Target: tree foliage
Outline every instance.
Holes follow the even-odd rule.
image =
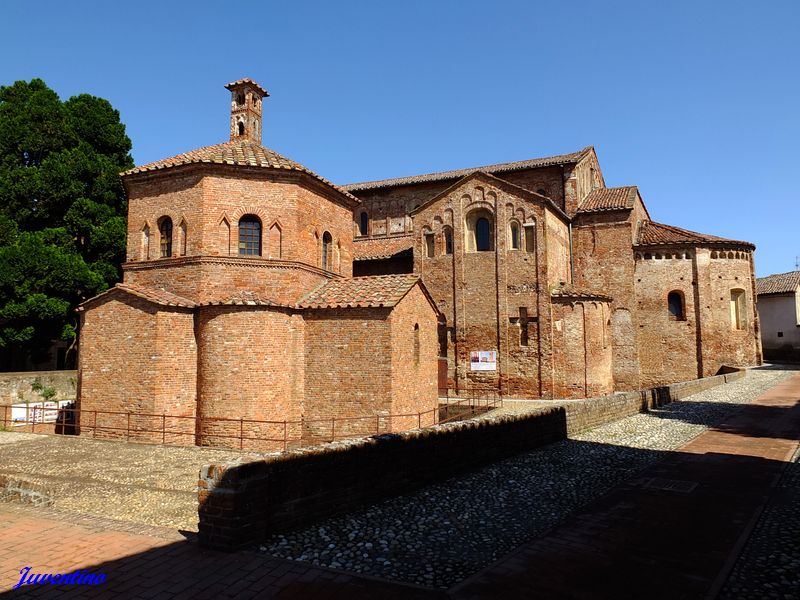
[[[74,309],[81,302],[114,284],[120,278],[120,265],[125,258],[126,198],[118,173],[133,166],[130,141],[118,113],[107,100],[86,94],[75,96],[63,102],[40,78],[0,87],[0,348],[5,352],[4,368],[23,368],[28,358],[37,360],[55,338],[74,342],[77,328]]]

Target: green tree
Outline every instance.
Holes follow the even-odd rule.
[[[117,110],[106,100],[86,94],[75,96],[64,102],[40,78],[0,87],[0,346],[6,360],[0,359],[0,368],[23,368],[28,358],[38,360],[49,348],[53,339],[76,342],[77,324],[74,309],[81,302],[119,281],[121,264],[125,258],[126,217],[126,197],[118,173],[134,165],[130,154],[131,144]]]

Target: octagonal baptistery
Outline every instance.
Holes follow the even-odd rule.
[[[81,341],[80,401],[82,410],[136,410],[140,404],[151,412],[171,411],[212,424],[214,418],[294,420],[303,399],[303,323],[295,308],[299,300],[329,280],[352,275],[352,214],[358,200],[301,165],[261,145],[262,100],[269,94],[256,83],[246,78],[226,86],[231,92],[230,140],[131,169],[121,175],[128,197],[127,259],[120,290],[89,302],[81,313],[85,326]],[[198,442],[224,445],[208,437],[220,431],[218,422],[214,431],[198,426]],[[168,374],[178,372],[191,386],[172,387]],[[103,337],[114,341],[114,357],[91,349],[106,347]],[[140,383],[157,366],[159,380],[143,387]],[[172,326],[160,326],[165,311],[177,313]],[[127,388],[135,389],[136,406],[125,400]],[[126,363],[124,356],[141,356],[142,363]],[[106,402],[110,388],[119,391],[113,403]],[[127,322],[144,322],[143,327],[125,328]]]

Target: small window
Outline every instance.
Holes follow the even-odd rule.
[[[730,300],[731,320],[732,328],[736,330],[742,330],[746,328],[746,302],[745,291],[742,289],[733,289],[730,293]]]
[[[547,196],[546,190],[542,188],[538,188],[540,189],[537,189],[537,194],[544,196]]]
[[[525,225],[523,229],[524,229],[525,246],[525,251],[532,254],[535,250],[535,230],[534,225],[530,225]]]
[[[149,259],[150,243],[150,229],[146,223],[142,231],[142,259],[145,260]]]
[[[238,93],[236,96],[236,101],[239,106],[240,106],[244,105],[245,101],[245,97],[243,93]]]
[[[419,324],[415,324],[414,329],[413,354],[414,354],[413,358],[415,366],[419,365],[420,359],[420,331]]]
[[[449,255],[453,254],[453,229],[447,226],[443,228],[444,242],[444,252]]]
[[[425,248],[426,256],[429,258],[435,256],[435,239],[433,233],[424,233]]]
[[[520,233],[520,225],[516,222],[512,222],[510,225],[510,248],[514,250],[519,250],[521,246]]]
[[[782,331],[778,331],[777,333],[777,337],[781,338],[784,335]]]
[[[493,216],[488,210],[480,209],[470,213],[466,219],[466,225],[465,238],[467,252],[486,251],[490,251],[494,249],[493,231]]]
[[[241,121],[239,121],[237,126],[238,128],[238,135],[242,136],[245,132],[245,127],[243,122]]]
[[[329,232],[325,231],[322,237],[322,268],[328,270],[332,270],[333,253],[332,242],[332,237]]]
[[[362,212],[360,215],[359,232],[361,236],[368,236],[368,227],[369,221],[367,212]]]
[[[682,294],[677,291],[673,291],[668,294],[668,310],[670,319],[675,320],[685,320],[685,314]]]
[[[250,255],[261,256],[261,220],[252,215],[248,215],[241,218],[239,222],[239,240],[238,251],[239,255]]]
[[[187,251],[187,225],[185,220],[182,220],[180,224],[180,239],[181,255],[186,257]]]
[[[172,233],[173,227],[171,218],[167,217],[163,217],[159,222],[160,242],[160,256],[163,258],[172,256]]]

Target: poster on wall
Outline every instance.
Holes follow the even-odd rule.
[[[471,351],[470,356],[470,371],[496,371],[496,351]]]

